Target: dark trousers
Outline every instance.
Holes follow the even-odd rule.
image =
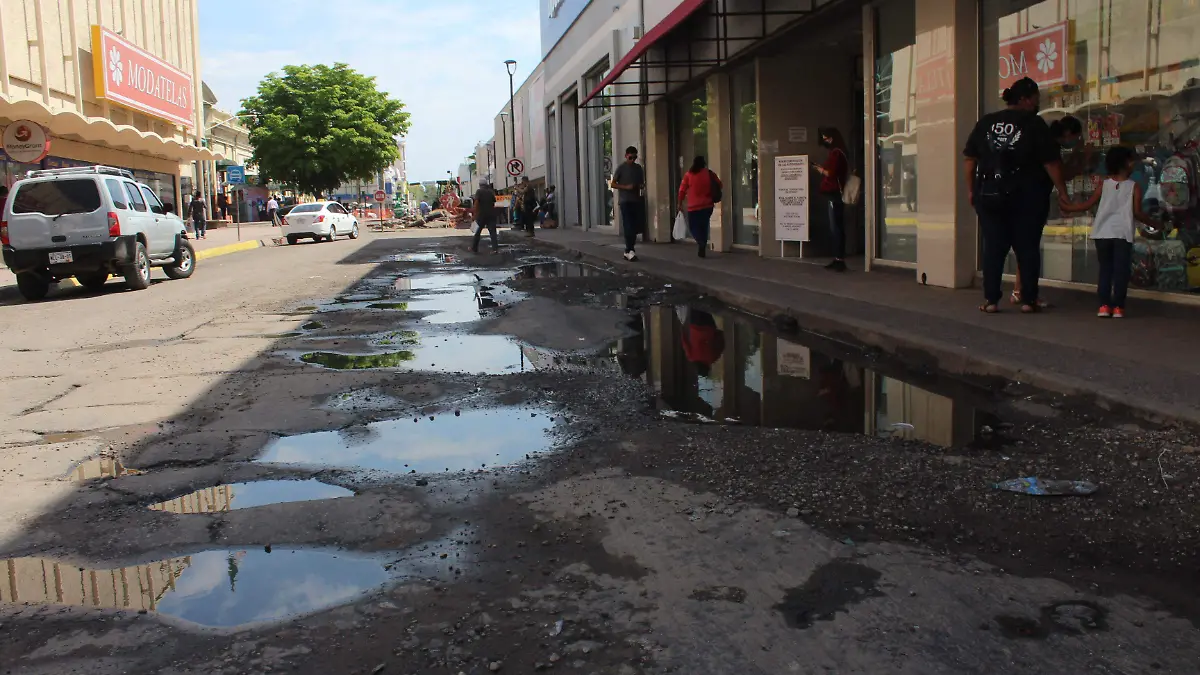
[[[840,260],[845,258],[846,245],[845,222],[845,206],[840,193],[824,194],[827,201],[827,213],[832,243],[833,258]]]
[[[473,235],[472,251],[477,253],[479,249],[480,239],[485,227],[490,234],[493,250],[498,250],[499,246],[498,241],[496,217],[493,215],[488,216],[480,216],[476,219],[479,224],[479,228]]]
[[[625,201],[619,203],[626,252],[635,251],[637,236],[643,232],[645,211],[644,204],[640,201]]]
[[[1096,249],[1099,265],[1098,298],[1100,305],[1124,309],[1131,272],[1132,244],[1124,239],[1094,239],[1094,244]]]
[[[983,282],[985,299],[988,304],[999,304],[1002,294],[1002,277],[1009,250],[1015,252],[1021,284],[1022,304],[1036,306],[1038,298],[1038,284],[1041,268],[1041,252],[1040,248],[1048,196],[1043,192],[1031,190],[1024,193],[1015,194],[1003,208],[995,210],[981,208],[977,210],[983,241]]]
[[[194,231],[196,237],[204,237],[206,233],[206,227],[207,223],[203,220],[193,220]]]
[[[538,223],[537,212],[536,210],[526,210],[522,211],[521,222],[524,230],[531,232],[534,231]]]
[[[701,250],[706,249],[708,244],[710,233],[710,225],[711,217],[714,211],[714,207],[709,207],[687,212],[687,216],[689,231]]]

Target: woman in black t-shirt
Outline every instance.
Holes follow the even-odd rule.
[[[1016,253],[1022,289],[1021,312],[1028,313],[1038,312],[1038,279],[1041,268],[1040,242],[1048,214],[1051,189],[1057,187],[1061,200],[1067,199],[1059,147],[1045,121],[1037,114],[1040,102],[1039,86],[1030,78],[1022,78],[1003,92],[1006,109],[986,115],[978,121],[966,144],[964,165],[969,198],[979,218],[983,241],[983,279],[985,302],[979,309],[989,314],[998,312],[1004,263],[1010,249]]]

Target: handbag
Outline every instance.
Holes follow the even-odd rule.
[[[687,219],[683,212],[678,212],[674,222],[672,233],[673,239],[678,240],[682,240],[686,239],[688,231]]]
[[[723,189],[714,172],[710,170],[708,172],[710,180],[710,191],[713,203],[721,203],[723,196]]]
[[[843,156],[847,158],[847,168],[848,176],[845,182],[838,180],[838,184],[841,189],[842,202],[847,205],[857,205],[861,197],[862,180],[854,171],[849,168],[848,158],[839,148],[838,152],[842,152]]]

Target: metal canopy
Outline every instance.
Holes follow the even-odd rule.
[[[627,63],[619,62],[620,71],[614,70],[579,108],[639,107],[663,97],[680,86],[688,84],[712,70],[724,66],[751,47],[800,21],[838,0],[707,0],[702,5],[688,8],[688,15],[674,22],[670,29],[652,36],[653,42],[643,49],[634,48],[626,57],[637,55]],[[626,69],[637,69],[641,76],[636,80],[616,80]]]

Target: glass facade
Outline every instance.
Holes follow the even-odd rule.
[[[593,190],[589,190],[590,212],[594,226],[609,227],[614,226],[614,194],[609,185],[614,168],[613,125],[613,112],[607,95],[612,93],[611,86],[595,99],[595,107],[587,107],[588,129],[588,170],[589,182]],[[607,62],[593,71],[586,79],[589,90],[599,83],[608,73],[609,66]]]
[[[1090,195],[1102,181],[1104,150],[1117,145],[1134,149],[1142,160],[1134,177],[1145,191],[1144,210],[1163,225],[1135,236],[1132,287],[1163,291],[1200,292],[1200,213],[1197,189],[1200,165],[1200,4],[1192,0],[983,0],[982,98],[985,111],[1001,108],[1000,91],[1019,77],[1031,76],[1042,88],[1042,113],[1049,121],[1073,114],[1086,129],[1079,146],[1063,150],[1069,195],[1078,201]],[[1064,216],[1054,203],[1042,245],[1044,278],[1080,282],[1096,282],[1097,268],[1088,238],[1090,215]]]
[[[30,164],[13,161],[0,149],[0,169],[3,173],[3,185],[10,188],[17,181],[25,178],[28,171],[47,169],[47,170],[90,166],[94,163],[49,155],[40,164]],[[151,188],[163,203],[173,205],[176,199],[175,185],[176,175],[140,170],[131,170],[136,180],[145,184]]]
[[[712,163],[708,148],[708,111],[707,96],[704,88],[683,96],[674,106],[673,135],[674,153],[676,160],[671,168],[671,185],[676,188],[680,185],[683,175],[690,167],[695,157],[699,155],[705,156],[711,167]],[[678,194],[676,189],[672,189],[670,196],[675,212],[681,205],[676,202]]]
[[[917,160],[919,130],[917,120],[918,65],[916,55],[916,0],[895,0],[876,7],[875,112],[876,148],[876,212],[877,234],[875,257],[882,259],[916,263],[917,259],[917,228],[919,222]]]
[[[731,177],[732,193],[734,245],[758,246],[760,229],[759,222],[758,129],[758,106],[755,63],[750,63],[731,72],[730,82],[732,106],[733,172]]]

